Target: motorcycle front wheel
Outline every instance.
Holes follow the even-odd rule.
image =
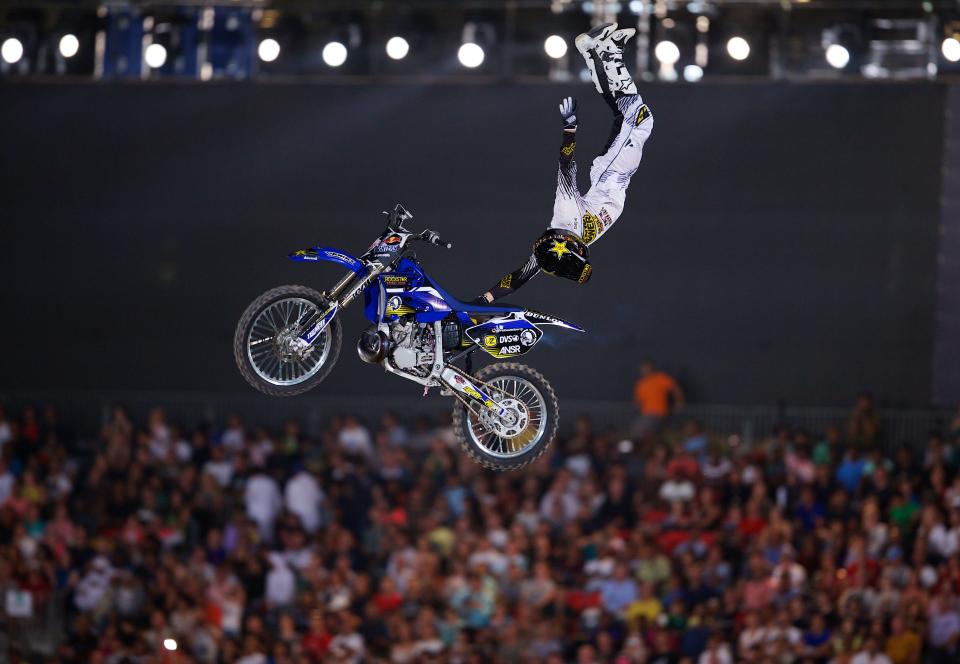
[[[524,364],[504,362],[488,365],[475,374],[475,378],[482,383],[487,391],[503,405],[506,412],[503,418],[474,406],[468,407],[458,402],[453,414],[455,431],[463,449],[474,461],[489,469],[501,471],[514,470],[527,466],[544,454],[556,435],[559,420],[558,403],[553,388],[542,374]]]
[[[273,396],[294,396],[310,390],[325,379],[338,359],[342,341],[342,332],[339,320],[335,317],[309,347],[299,337],[308,322],[327,310],[330,302],[320,293],[305,286],[289,285],[271,289],[260,296],[247,307],[236,328],[234,340],[234,356],[241,373],[248,383],[261,392]]]

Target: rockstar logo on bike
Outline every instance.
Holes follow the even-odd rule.
[[[566,240],[553,240],[553,247],[547,251],[554,253],[559,259],[566,253],[571,253],[571,251],[567,248],[567,244]]]

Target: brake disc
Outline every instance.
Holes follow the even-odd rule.
[[[525,404],[515,399],[509,398],[500,400],[499,404],[504,411],[502,415],[486,408],[478,415],[482,424],[501,438],[513,438],[521,434],[526,428],[529,418],[527,408]]]

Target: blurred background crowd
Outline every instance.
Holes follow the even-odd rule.
[[[10,661],[266,663],[359,662],[528,662],[628,663],[827,662],[860,664],[960,662],[960,415],[924,441],[887,441],[870,396],[860,397],[846,420],[819,432],[781,426],[771,436],[751,442],[709,434],[694,420],[679,415],[642,413],[666,394],[667,404],[682,405],[682,392],[668,376],[647,373],[635,390],[642,415],[632,432],[619,431],[582,414],[537,464],[520,473],[490,474],[466,459],[446,419],[404,419],[391,412],[331,416],[320,436],[306,437],[294,420],[274,432],[235,415],[221,427],[184,427],[156,408],[141,422],[117,407],[97,436],[75,431],[48,405],[0,412],[0,584]],[[19,626],[52,612],[63,625],[41,657]]]

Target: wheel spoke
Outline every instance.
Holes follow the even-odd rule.
[[[271,303],[258,314],[248,329],[247,344],[248,358],[253,369],[264,380],[275,385],[291,385],[300,383],[316,374],[325,364],[330,352],[329,329],[325,329],[314,341],[313,346],[302,355],[293,344],[300,332],[300,321],[319,311],[318,306],[309,300],[298,297],[289,297]]]
[[[510,458],[523,453],[543,437],[546,427],[546,400],[534,384],[521,376],[497,376],[482,385],[513,415],[511,420],[500,420],[498,416],[476,407],[473,403],[469,404],[467,423],[468,434],[478,446],[492,456],[502,458]]]

